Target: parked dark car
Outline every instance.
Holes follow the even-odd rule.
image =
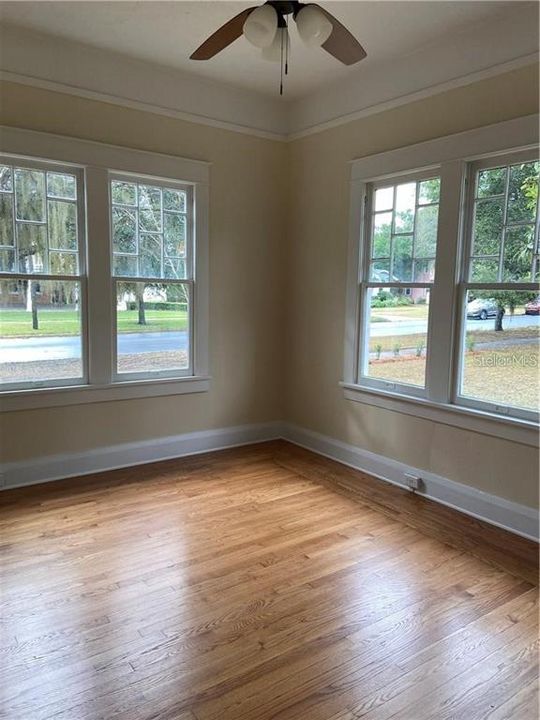
[[[537,296],[535,299],[529,302],[525,306],[525,315],[540,315],[540,296]]]
[[[475,299],[467,304],[467,318],[472,319],[486,320],[487,318],[496,316],[497,312],[497,304],[494,299]]]

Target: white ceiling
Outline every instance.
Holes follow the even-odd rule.
[[[213,59],[205,62],[189,61],[189,54],[215,29],[253,2],[206,1],[192,2],[184,1],[166,2],[148,0],[144,2],[0,2],[0,17],[3,22],[168,67],[200,77],[275,96],[279,74],[277,66],[260,59],[258,50],[241,38]],[[353,32],[367,50],[368,58],[356,66],[345,67],[321,49],[311,50],[302,45],[294,27],[292,31],[291,65],[286,87],[286,100],[296,100],[324,87],[352,79],[373,69],[416,52],[420,49],[451,40],[453,35],[478,26],[479,31],[485,23],[520,12],[523,6],[537,3],[474,1],[366,1],[346,2],[325,0],[324,5]]]

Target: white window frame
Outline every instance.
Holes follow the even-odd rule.
[[[88,364],[85,383],[41,388],[7,390],[0,392],[0,411],[8,411],[167,395],[203,392],[209,390],[208,347],[208,265],[209,163],[33,131],[2,127],[0,131],[0,147],[3,154],[28,161],[45,162],[84,172],[86,212],[87,311],[84,316]],[[112,246],[110,232],[109,180],[111,175],[129,175],[142,179],[158,179],[162,182],[189,186],[193,195],[194,259],[194,279],[192,290],[192,364],[189,375],[180,372],[171,377],[159,374],[125,378],[122,373],[115,377],[114,349],[116,344],[115,329],[115,309],[111,300],[113,289],[111,270]]]
[[[432,366],[430,362],[431,343],[427,342],[426,353],[426,371],[425,386],[418,386],[369,376],[366,372],[369,362],[369,326],[370,306],[366,301],[369,289],[380,287],[399,288],[430,288],[430,300],[428,314],[428,339],[430,335],[432,313],[431,302],[435,283],[402,282],[389,282],[384,284],[370,280],[371,249],[373,230],[372,226],[374,215],[372,204],[375,193],[379,188],[410,182],[418,183],[438,175],[439,169],[435,167],[393,176],[389,178],[366,183],[364,191],[364,215],[361,233],[362,255],[365,260],[360,263],[359,268],[360,279],[359,284],[359,340],[357,354],[357,366],[358,384],[364,387],[401,393],[416,397],[423,398],[427,397],[428,377]]]
[[[538,446],[538,424],[528,418],[510,417],[474,403],[474,407],[457,402],[455,378],[460,349],[458,340],[461,330],[460,283],[463,264],[462,244],[466,178],[470,163],[483,158],[538,148],[538,114],[513,120],[351,161],[349,238],[344,369],[342,385],[347,399],[531,445]],[[402,391],[403,386],[384,388],[364,383],[360,373],[360,363],[362,328],[361,283],[367,245],[366,232],[366,198],[369,186],[382,180],[400,179],[408,174],[425,171],[434,172],[441,177],[438,242],[434,284],[430,298],[430,317],[425,396]]]
[[[76,203],[77,211],[77,233],[78,275],[66,275],[46,273],[0,272],[0,280],[17,282],[24,279],[34,282],[60,281],[73,282],[78,282],[80,286],[80,329],[82,374],[80,378],[62,378],[43,380],[36,380],[5,384],[6,391],[0,385],[0,392],[8,393],[23,390],[36,390],[44,387],[48,389],[66,386],[80,386],[88,384],[88,369],[87,308],[88,304],[86,258],[86,224],[85,201],[84,172],[82,168],[77,166],[58,163],[50,160],[39,160],[0,153],[0,164],[12,165],[17,168],[30,169],[41,171],[63,172],[75,176],[77,183]],[[45,187],[45,224],[48,230],[48,195]],[[14,238],[16,232],[14,219]]]
[[[186,183],[160,178],[109,171],[110,234],[112,238],[112,203],[111,184],[114,180],[137,184],[147,184],[156,187],[181,190],[187,194],[186,231],[186,266],[189,270],[188,276],[184,279],[175,279],[126,276],[116,276],[111,269],[111,287],[113,308],[112,315],[113,349],[113,379],[115,383],[131,380],[138,380],[164,378],[178,378],[192,376],[195,365],[195,352],[192,329],[196,326],[193,300],[197,274],[197,270],[193,251],[196,246],[196,226],[194,220],[194,187]],[[188,319],[189,337],[189,360],[187,369],[162,370],[146,372],[118,372],[117,338],[117,321],[115,285],[118,281],[146,283],[156,281],[165,284],[180,284],[188,286],[189,302],[189,315]],[[110,260],[112,269],[114,256],[112,242],[110,248]]]

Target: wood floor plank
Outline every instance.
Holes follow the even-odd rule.
[[[528,720],[537,717],[537,546],[281,441],[110,472],[0,493],[0,719],[5,720],[336,720],[440,720]]]

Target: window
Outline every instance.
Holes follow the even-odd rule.
[[[0,384],[19,387],[81,383],[85,377],[83,318],[85,305],[83,268],[84,252],[84,215],[82,179],[79,171],[41,164],[6,164],[0,165]]]
[[[501,159],[488,160],[471,164],[470,169],[466,248],[462,285],[464,316],[460,358],[459,401],[464,404],[524,417],[530,412],[539,410],[538,380],[540,325],[537,282],[539,269],[538,227],[539,217],[538,204],[539,164],[530,153],[514,158],[513,162],[501,166]]]
[[[208,329],[208,163],[7,128],[3,132],[3,145],[15,154],[0,156],[0,392],[3,411],[18,409],[204,391],[208,389],[207,345]],[[52,160],[43,161],[16,154],[22,148]]]
[[[113,271],[116,303],[116,370],[117,374],[136,376],[163,374],[188,374],[191,366],[190,320],[191,308],[192,260],[192,200],[190,187],[178,185],[135,182],[126,178],[111,179],[111,211]]]
[[[539,405],[539,348],[540,332],[539,165],[534,123],[525,118],[352,162],[351,221],[344,385],[347,398],[523,441],[536,443]],[[504,151],[504,144],[514,137],[516,150]],[[529,150],[523,139],[530,136]]]
[[[416,393],[425,388],[430,292],[434,281],[437,238],[440,177],[428,177],[408,178],[392,184],[388,182],[370,185],[365,199],[370,211],[366,213],[367,231],[366,236],[369,240],[369,263],[365,264],[362,288],[366,335],[364,339],[362,374],[365,382],[385,388],[406,385],[409,392]]]

